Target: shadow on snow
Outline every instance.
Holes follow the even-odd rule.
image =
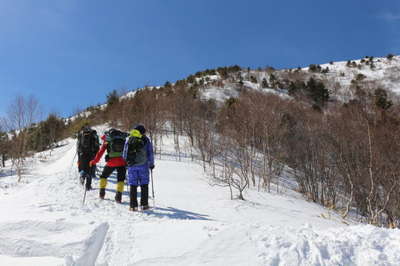
[[[211,219],[207,218],[210,216],[206,215],[192,212],[175,208],[171,207],[161,208],[163,207],[155,207],[155,208],[144,212],[144,213],[155,216],[161,218],[162,218],[166,217],[171,219],[188,220],[206,220],[210,221]]]

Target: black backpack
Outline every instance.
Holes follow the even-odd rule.
[[[91,129],[91,128],[86,127],[79,132],[78,137],[78,153],[81,155],[94,155],[98,152],[99,148],[99,139],[96,131]]]
[[[146,158],[140,158],[143,157],[143,149],[146,143],[146,139],[142,137],[138,137],[130,136],[128,140],[128,148],[127,157],[126,162],[127,160],[128,165],[140,164],[142,160],[146,160]]]
[[[125,141],[127,134],[116,129],[110,129],[106,134],[106,141],[108,142],[107,149],[108,157],[110,158],[121,157],[124,147]]]

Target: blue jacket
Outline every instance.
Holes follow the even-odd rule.
[[[144,152],[146,159],[144,163],[128,166],[128,184],[131,185],[136,186],[149,184],[149,167],[154,165],[154,158],[153,147],[151,142],[147,136],[143,136],[145,143],[142,152]],[[127,158],[128,150],[129,147],[128,144],[129,138],[125,142],[123,153],[123,157],[126,161]]]

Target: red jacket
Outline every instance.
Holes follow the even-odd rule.
[[[127,166],[126,165],[126,163],[122,156],[120,157],[111,158],[106,162],[106,166],[113,167]],[[104,141],[100,149],[97,153],[95,157],[91,162],[92,165],[97,164],[103,155],[107,148],[108,144],[105,140],[105,138],[103,135],[102,140]]]

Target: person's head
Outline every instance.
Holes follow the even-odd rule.
[[[135,126],[134,129],[138,130],[141,134],[141,135],[145,135],[146,131],[145,127],[141,124],[139,124]]]
[[[90,126],[85,124],[85,125],[82,126],[80,130],[81,132],[90,131],[91,131],[91,130]]]

